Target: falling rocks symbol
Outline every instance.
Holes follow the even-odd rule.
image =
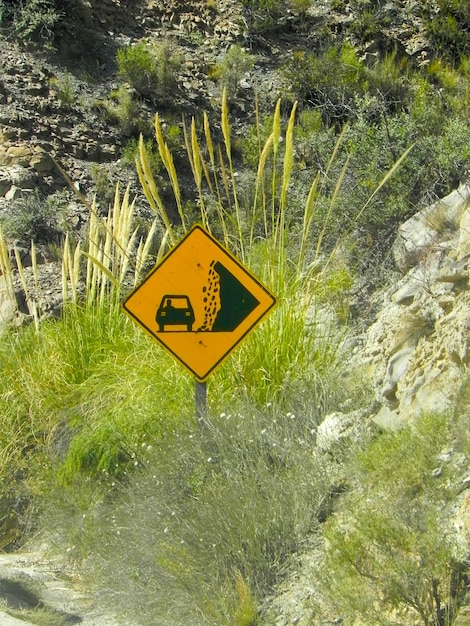
[[[217,314],[216,318],[212,327],[211,332],[233,332],[243,320],[258,306],[259,302],[240,282],[236,277],[219,262],[215,262],[214,269],[218,273],[220,280],[220,295],[221,307]]]

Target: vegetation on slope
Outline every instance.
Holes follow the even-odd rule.
[[[337,324],[348,320],[347,291],[362,268],[383,259],[384,243],[402,218],[459,179],[468,162],[468,59],[463,43],[447,57],[421,68],[411,67],[394,53],[371,65],[361,59],[350,44],[344,43],[318,54],[296,53],[281,71],[295,100],[264,117],[259,113],[245,140],[235,140],[230,131],[228,105],[224,99],[217,141],[207,115],[175,134],[177,156],[186,155],[185,176],[191,171],[190,194],[180,178],[159,116],[153,134],[133,145],[142,186],[159,219],[138,242],[130,200],[117,194],[112,212],[103,220],[92,206],[89,247],[64,243],[64,291],[68,300],[61,319],[40,322],[32,287],[20,271],[34,325],[2,335],[0,397],[3,420],[0,467],[2,544],[5,548],[20,540],[18,518],[35,530],[42,513],[52,538],[76,560],[122,615],[138,613],[141,623],[253,626],[259,621],[258,606],[282,577],[290,556],[301,548],[307,535],[318,531],[340,469],[313,452],[316,427],[324,415],[347,399],[366,401],[358,389],[341,387],[344,330]],[[457,467],[433,477],[437,455],[458,429],[466,455],[469,442],[458,413],[457,419],[430,417],[404,432],[378,438],[344,462],[349,491],[325,527],[328,544],[322,569],[324,606],[346,618],[385,622],[384,609],[402,611],[425,624],[449,624],[465,596],[464,559],[437,523],[460,478]],[[210,412],[202,422],[194,422],[192,381],[121,313],[119,302],[124,292],[194,221],[201,221],[277,293],[281,305],[209,382]],[[121,52],[122,73],[137,69],[136,61],[150,61],[143,45],[128,56]],[[365,3],[370,27],[380,7]],[[2,244],[3,275],[12,271]],[[149,128],[133,122],[130,135]],[[265,2],[263,16],[277,8]],[[394,186],[383,184],[392,170]],[[466,19],[457,6],[456,23]],[[159,72],[151,61],[143,69]],[[400,156],[415,143],[403,163]],[[391,481],[390,464],[397,468]]]

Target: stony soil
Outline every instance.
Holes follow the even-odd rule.
[[[32,626],[36,625],[35,614],[44,620],[47,615],[48,623],[58,626],[70,624],[80,624],[84,626],[118,626],[115,617],[104,612],[99,605],[99,599],[93,597],[83,589],[74,569],[65,559],[49,557],[43,549],[10,554],[0,554],[0,623],[4,626]]]

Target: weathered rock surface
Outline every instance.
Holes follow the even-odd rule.
[[[102,611],[97,598],[93,598],[80,588],[79,581],[73,577],[73,568],[63,559],[48,557],[42,550],[32,552],[25,552],[17,554],[0,554],[0,605],[4,605],[0,611],[0,623],[4,626],[35,626],[34,612],[37,611],[44,624],[48,614],[52,624],[57,622],[62,617],[64,624],[80,624],[84,626],[118,626],[115,617]],[[31,621],[22,618],[22,610],[27,611]]]
[[[446,197],[417,214],[400,227],[395,245],[396,262],[405,274],[391,287],[382,294],[383,303],[376,320],[367,331],[364,343],[357,351],[358,366],[374,386],[377,399],[388,412],[387,420],[397,424],[397,419],[405,420],[422,411],[444,411],[450,406],[461,383],[463,374],[470,360],[470,289],[469,276],[470,260],[468,254],[469,239],[468,224],[470,220],[470,186],[466,183]],[[381,408],[382,419],[386,415]]]

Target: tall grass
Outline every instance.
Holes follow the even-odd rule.
[[[297,550],[314,526],[329,489],[329,478],[312,451],[317,422],[349,392],[338,384],[344,359],[343,336],[336,323],[317,306],[316,296],[340,246],[327,255],[311,236],[312,215],[327,185],[321,175],[314,177],[299,224],[292,208],[292,182],[295,171],[295,105],[284,125],[280,103],[276,106],[271,134],[264,144],[259,138],[259,159],[250,203],[240,189],[233,155],[227,103],[224,95],[221,112],[222,145],[215,143],[206,115],[200,133],[194,120],[183,134],[199,209],[197,219],[278,295],[279,306],[209,381],[209,412],[202,428],[195,428],[192,381],[119,310],[122,293],[135,286],[152,257],[157,260],[192,226],[185,210],[185,193],[157,114],[155,122],[156,141],[174,198],[179,224],[174,223],[152,174],[144,142],[140,142],[137,172],[156,220],[144,237],[134,226],[134,203],[117,189],[108,217],[100,218],[91,203],[88,240],[77,244],[65,239],[61,273],[65,306],[60,320],[39,323],[2,339],[0,356],[7,375],[0,382],[0,406],[7,426],[0,436],[3,476],[23,484],[27,498],[39,493],[46,503],[48,528],[68,543],[68,553],[87,564],[86,570],[110,603],[124,613],[134,606],[133,623],[180,625],[247,626],[256,622],[256,605],[281,577],[290,555]],[[8,257],[0,246],[0,260],[7,269]],[[27,468],[16,476],[8,467]],[[156,232],[161,234],[158,250],[155,245]],[[330,198],[331,207],[337,200],[337,191]]]
[[[296,224],[290,206],[291,179],[295,170],[294,147],[295,105],[283,130],[280,105],[276,107],[272,133],[260,150],[252,204],[242,202],[233,157],[226,99],[222,99],[222,147],[216,146],[206,116],[199,136],[194,120],[184,134],[199,207],[197,219],[258,275],[279,296],[278,308],[209,382],[210,410],[201,429],[190,425],[155,444],[155,448],[114,501],[82,529],[79,543],[100,556],[87,561],[89,575],[96,576],[101,595],[127,618],[143,624],[234,626],[254,625],[258,619],[256,607],[280,579],[291,556],[314,529],[331,487],[331,478],[313,450],[316,426],[326,412],[336,405],[342,396],[338,385],[343,338],[334,323],[317,308],[315,298],[333,256],[324,254],[320,242],[312,242],[310,231],[315,204],[323,189],[322,177],[317,175],[312,183],[300,225]],[[169,247],[192,226],[184,210],[184,196],[173,158],[164,140],[158,114],[155,121],[157,146],[173,193],[179,224],[174,225],[151,172],[145,146],[141,140],[137,169],[145,193],[165,230]],[[342,176],[330,201],[336,202]],[[290,239],[295,231],[301,236],[293,243]]]
[[[88,574],[97,578],[102,600],[119,609],[126,623],[178,625],[245,626],[257,623],[257,606],[279,580],[288,566],[290,557],[316,527],[316,520],[328,491],[329,475],[312,452],[313,434],[305,430],[302,417],[284,414],[252,411],[244,414],[234,413],[209,418],[203,431],[180,433],[166,440],[164,446],[157,446],[144,470],[136,472],[115,503],[103,509],[100,521],[83,530],[80,541],[100,556],[87,562]]]
[[[25,267],[19,251],[14,247],[11,253],[0,229],[0,267],[10,308],[21,319],[25,314],[34,323],[4,330],[0,342],[0,359],[2,370],[0,385],[0,404],[2,415],[0,438],[0,545],[7,545],[19,535],[18,520],[28,503],[44,490],[49,490],[56,481],[72,482],[78,471],[90,476],[121,475],[134,464],[139,446],[145,438],[158,436],[167,427],[164,417],[173,413],[172,425],[176,425],[185,412],[191,414],[191,407],[179,398],[188,396],[182,391],[187,383],[182,377],[162,399],[161,388],[174,370],[166,355],[155,353],[155,347],[132,326],[120,311],[121,290],[135,285],[156,255],[156,222],[142,235],[134,225],[134,207],[127,188],[123,193],[117,188],[113,205],[105,217],[99,217],[94,202],[86,204],[91,212],[86,242],[73,243],[67,235],[64,242],[61,261],[57,264],[56,290],[62,293],[63,307],[60,319],[46,319],[44,315],[41,270],[33,242],[30,249],[31,267]]]
[[[223,368],[223,375],[235,389],[241,390],[261,403],[286,399],[287,390],[299,380],[309,379],[312,387],[318,386],[319,378],[328,369],[331,373],[339,360],[339,341],[327,327],[319,325],[315,305],[315,294],[330,260],[324,259],[320,241],[316,246],[311,239],[311,227],[316,201],[323,190],[321,177],[317,174],[311,185],[298,233],[292,242],[295,213],[291,208],[291,182],[295,167],[294,136],[296,109],[294,104],[284,129],[280,101],[276,105],[272,131],[263,146],[259,137],[259,158],[251,204],[243,203],[238,188],[238,176],[233,159],[227,100],[224,93],[221,110],[222,147],[215,144],[207,116],[203,115],[203,129],[199,134],[194,118],[184,134],[189,165],[193,175],[199,213],[197,219],[262,280],[279,298],[279,307],[230,360],[229,366]],[[181,189],[173,159],[163,136],[160,118],[157,113],[155,120],[155,135],[158,148],[172,190],[179,219],[179,228],[175,227],[152,174],[144,139],[140,140],[137,170],[145,195],[167,233],[170,246],[175,243],[179,232],[187,232],[191,225],[184,213]]]

